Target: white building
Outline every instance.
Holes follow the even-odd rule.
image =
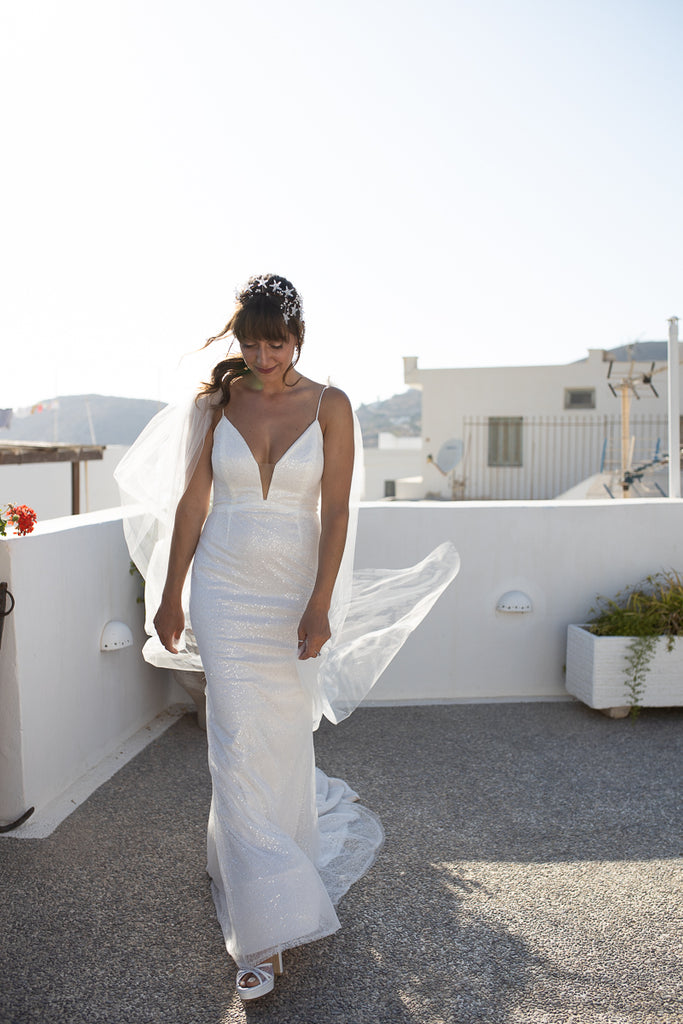
[[[641,342],[611,350],[590,349],[586,358],[571,364],[521,367],[419,369],[416,356],[404,358],[404,383],[422,390],[422,485],[414,496],[468,499],[527,499],[555,497],[604,468],[619,468],[621,455],[622,384],[630,397],[628,432],[632,466],[660,457],[666,449],[667,342]]]
[[[420,437],[398,436],[385,432],[380,432],[378,436],[378,447],[364,449],[365,484],[363,494],[363,500],[374,501],[384,498],[411,498],[410,487],[415,478],[420,479],[424,460],[422,452],[422,441]]]

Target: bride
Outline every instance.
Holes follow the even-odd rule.
[[[243,1001],[271,992],[285,950],[330,934],[340,926],[333,904],[369,868],[384,837],[380,823],[344,782],[327,778],[314,765],[313,732],[322,711],[336,722],[352,710],[458,570],[457,554],[445,544],[417,566],[380,577],[373,573],[350,584],[354,526],[349,527],[349,499],[358,452],[350,403],[342,391],[307,379],[297,369],[305,328],[300,297],[288,279],[267,273],[249,280],[225,329],[206,345],[232,334],[241,354],[220,360],[196,400],[184,438],[185,487],[175,512],[170,548],[154,544],[169,556],[160,601],[147,579],[157,638],[145,647],[147,659],[166,665],[183,656],[183,638],[188,627],[187,577],[192,565],[189,613],[207,683],[207,730],[212,799],[208,829],[208,866],[214,901],[228,951],[238,966],[236,989]],[[117,474],[120,484],[141,461],[133,446]],[[159,434],[154,426],[135,443],[143,447]],[[164,646],[163,657],[153,656],[154,643]]]

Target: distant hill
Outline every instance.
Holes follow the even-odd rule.
[[[387,432],[399,436],[421,436],[421,391],[413,388],[388,399],[360,406],[356,411],[361,427],[365,447],[377,447],[379,432]]]
[[[40,404],[47,407],[47,411],[38,411],[26,416],[13,416],[10,429],[0,429],[0,441],[62,442],[75,444],[130,445],[153,416],[163,407],[164,403],[148,400],[89,394],[90,395],[60,396],[55,399],[43,400]]]
[[[0,429],[0,441],[56,442],[77,444],[130,445],[164,403],[148,400],[89,394],[45,399],[40,404],[48,408],[25,416],[13,416],[10,429]],[[357,409],[365,447],[377,447],[379,431],[392,433],[398,436],[419,436],[421,429],[421,393],[414,388],[388,399],[361,406]]]

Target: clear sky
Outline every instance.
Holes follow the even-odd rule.
[[[683,5],[677,0],[218,0],[33,0],[0,6],[0,112],[2,211],[0,254],[0,408],[25,405],[58,394],[89,392],[167,399],[179,357],[222,328],[231,312],[235,287],[254,272],[273,271],[291,278],[303,295],[308,328],[301,369],[319,381],[331,377],[357,404],[404,390],[401,356],[417,355],[421,366],[511,365],[571,362],[591,348],[666,337],[668,317],[682,313]]]

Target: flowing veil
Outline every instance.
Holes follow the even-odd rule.
[[[335,724],[348,716],[367,694],[404,643],[459,571],[459,557],[452,543],[443,543],[417,564],[404,569],[353,570],[358,513],[363,484],[363,457],[360,427],[354,415],[355,458],[346,545],[329,612],[332,636],[318,658],[297,662],[301,681],[313,700],[315,728],[323,715]],[[146,660],[157,667],[201,672],[202,667],[189,616],[190,571],[183,592],[185,628],[175,655],[163,649],[152,623],[160,602],[166,574],[176,507],[195,468],[211,423],[217,397],[192,396],[163,408],[146,427],[118,465],[115,475],[124,508],[123,526],[130,555],[145,580],[145,628],[149,638],[142,651]]]

